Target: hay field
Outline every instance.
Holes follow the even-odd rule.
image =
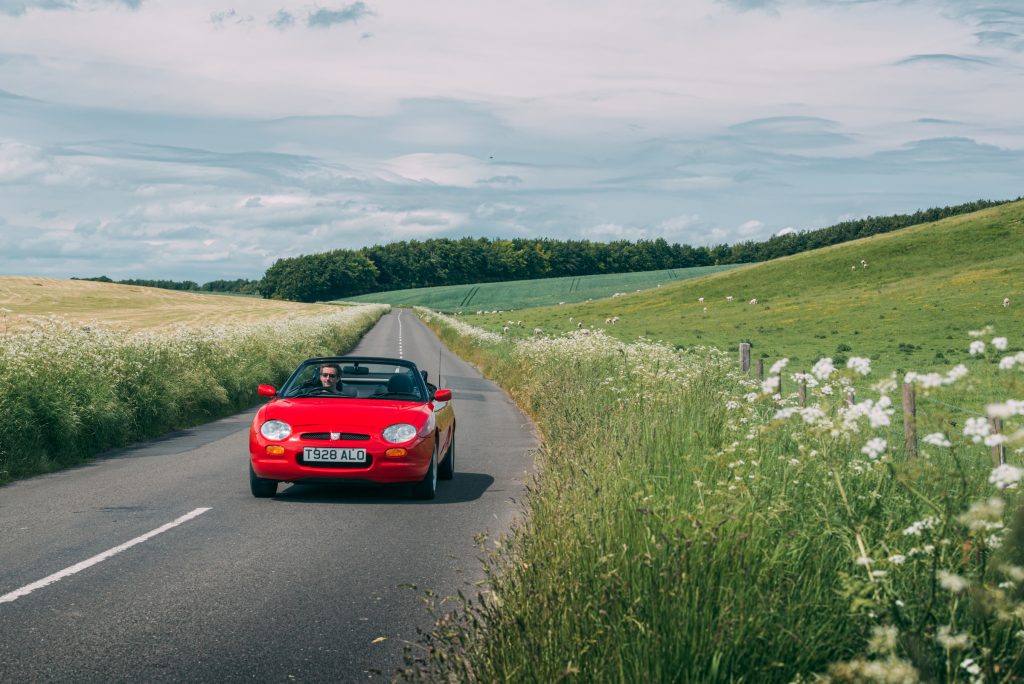
[[[336,306],[304,304],[246,297],[174,291],[156,288],[97,282],[23,276],[0,276],[0,329],[13,330],[24,327],[34,318],[56,315],[69,320],[84,323],[98,322],[106,326],[126,330],[151,330],[174,325],[200,326],[229,323],[247,323],[271,319],[290,314],[338,311]]]

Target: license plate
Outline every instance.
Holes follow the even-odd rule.
[[[305,462],[326,463],[362,463],[366,462],[366,450],[359,448],[329,448],[305,447],[303,453],[303,459]]]

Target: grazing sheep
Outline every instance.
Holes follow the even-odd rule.
[[[851,268],[851,270],[856,270],[856,265],[852,265]]]
[[[1008,308],[1010,304],[1010,301],[1008,297],[1007,297],[1003,299],[1002,305],[1004,308]]]
[[[698,298],[698,302],[703,304],[704,302],[704,298],[703,296]]]
[[[734,299],[732,295],[726,297],[726,300],[730,302]]]
[[[578,322],[577,325],[577,329],[582,328],[583,324],[582,322]]]
[[[610,322],[613,324],[617,323],[620,319],[619,316],[613,316],[612,318],[611,316]]]
[[[504,334],[508,334],[510,330],[509,326],[507,325],[503,327],[503,332]]]
[[[749,304],[752,305],[756,305],[758,302],[759,301],[755,298],[754,298],[750,300]]]
[[[533,331],[535,336],[539,336],[543,334],[543,330],[538,327],[533,329],[535,330]]]

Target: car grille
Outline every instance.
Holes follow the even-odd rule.
[[[310,432],[310,433],[301,433],[300,438],[304,440],[323,440],[332,441],[332,433],[328,432]],[[359,441],[366,441],[370,439],[369,435],[354,433],[339,433],[338,440]]]

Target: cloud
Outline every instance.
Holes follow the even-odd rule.
[[[106,5],[122,5],[134,10],[139,8],[145,0],[81,0],[24,0],[0,0],[0,13],[16,17],[22,16],[30,10],[71,10],[83,8],[99,7]]]
[[[328,28],[334,24],[355,23],[360,19],[374,14],[364,2],[359,1],[335,10],[320,8],[309,13],[307,23],[309,27]]]
[[[923,54],[915,55],[898,61],[894,64],[898,66],[924,64],[941,65],[951,66],[966,69],[975,69],[982,66],[991,66],[993,61],[985,58],[941,53],[939,54]]]
[[[746,143],[754,146],[787,149],[801,149],[831,147],[849,144],[855,141],[855,136],[836,131],[839,127],[838,122],[817,117],[799,116],[785,116],[759,119],[743,122],[729,127],[729,132]]]
[[[225,24],[238,25],[244,25],[254,22],[254,17],[250,15],[241,15],[233,8],[228,10],[210,14],[210,21],[216,28],[224,28]]]
[[[791,226],[788,226],[781,229],[775,233],[775,236],[781,236],[798,233],[797,229]]]
[[[295,23],[295,19],[294,15],[284,9],[281,9],[268,20],[268,24],[273,27],[283,31],[293,27]]]

